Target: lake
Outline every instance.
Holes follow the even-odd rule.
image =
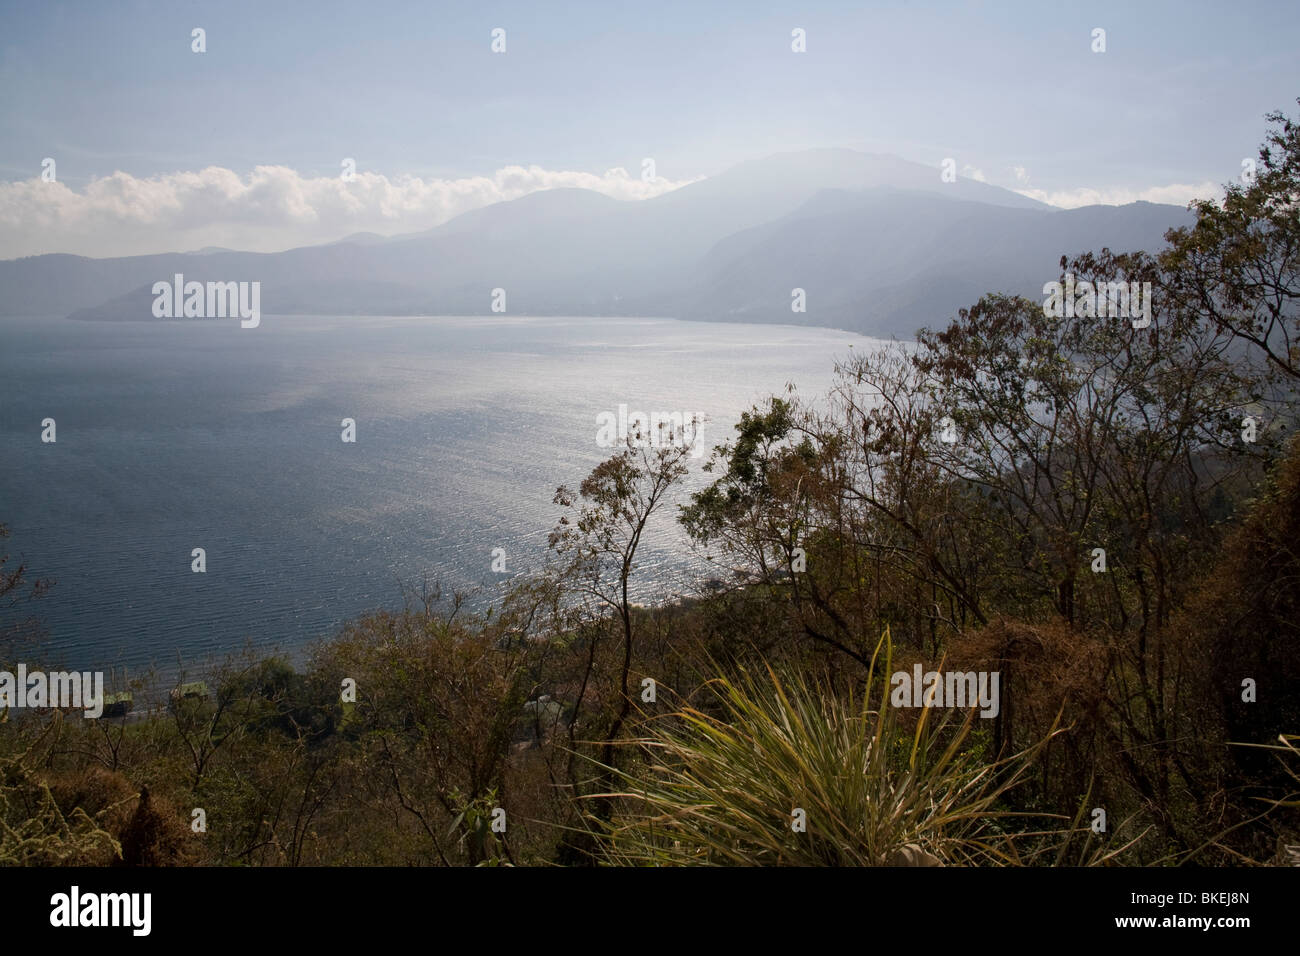
[[[50,318],[0,318],[0,520],[11,528],[7,552],[56,586],[32,606],[50,632],[41,657],[78,668],[194,665],[252,643],[291,653],[363,612],[402,605],[401,582],[475,588],[478,607],[492,602],[513,575],[538,568],[546,558],[546,538],[562,510],[551,502],[558,484],[575,485],[611,451],[597,443],[597,416],[619,410],[700,412],[708,419],[701,436],[709,447],[730,438],[739,413],[793,381],[809,397],[830,387],[835,360],[872,341],[850,333],[803,327],[620,318],[267,316],[255,330],[224,321],[99,323]],[[710,570],[684,543],[673,509],[664,511],[639,561],[637,598],[649,603],[696,591]],[[57,441],[42,443],[42,419],[55,419]],[[190,570],[195,547],[206,550],[206,573]],[[504,549],[506,574],[491,571],[494,548]],[[356,442],[341,440],[344,418],[356,420]],[[690,462],[696,487],[707,456]]]

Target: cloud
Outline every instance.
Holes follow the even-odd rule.
[[[390,235],[428,229],[466,211],[541,190],[566,187],[589,189],[622,201],[651,198],[688,183],[659,178],[648,183],[619,166],[600,175],[578,171],[547,170],[537,166],[508,166],[489,176],[449,179],[393,178],[359,169],[350,183],[337,176],[308,178],[284,166],[257,166],[246,178],[219,166],[140,179],[122,171],[92,181],[79,193],[60,182],[26,181],[0,183],[0,259],[58,251],[98,257],[189,250],[211,245],[266,252],[331,241],[361,230]]]
[[[1013,166],[1012,171],[1016,182],[1023,184],[1027,183],[1029,179],[1028,173],[1026,168],[1022,166]]]
[[[1207,181],[1198,185],[1186,184],[1173,184],[1136,190],[1120,188],[1098,189],[1084,187],[1068,190],[1049,191],[1040,189],[1015,189],[1020,194],[1062,208],[1075,208],[1088,205],[1122,205],[1140,201],[1186,206],[1193,199],[1217,200],[1223,197],[1222,187],[1214,182]]]
[[[973,180],[980,182],[988,182],[983,171],[970,165],[965,165],[962,169],[962,174]]]

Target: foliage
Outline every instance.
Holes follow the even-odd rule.
[[[870,693],[842,698],[825,685],[796,672],[782,677],[769,670],[762,676],[747,672],[709,682],[724,712],[715,717],[691,707],[649,724],[649,735],[637,742],[651,752],[651,761],[636,774],[622,773],[623,810],[605,835],[611,862],[664,865],[897,865],[911,858],[971,865],[997,865],[1027,862],[1018,845],[1024,836],[1001,826],[1012,814],[998,808],[1002,797],[1023,778],[1033,750],[989,762],[972,740],[973,708],[962,719],[924,707],[913,729],[904,727],[894,707],[870,704]],[[889,675],[891,658],[886,644],[882,672]]]

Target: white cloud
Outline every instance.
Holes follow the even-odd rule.
[[[491,176],[446,179],[394,178],[359,169],[350,183],[337,176],[307,178],[284,166],[258,166],[245,178],[226,168],[210,167],[194,172],[178,172],[142,179],[120,171],[94,180],[78,193],[60,182],[26,181],[0,183],[0,259],[58,251],[99,257],[189,250],[212,245],[264,252],[332,241],[354,232],[369,231],[389,235],[428,229],[468,210],[546,189],[566,187],[586,188],[620,200],[646,199],[689,183],[658,178],[650,184],[620,167],[599,174],[518,166],[504,167]]]
[[[1028,173],[1026,168],[1022,166],[1013,166],[1012,170],[1015,180],[1019,183],[1024,184],[1028,182],[1029,178]]]
[[[1185,184],[1173,184],[1136,190],[1119,188],[1097,189],[1084,187],[1068,190],[1049,191],[1040,189],[1016,189],[1019,194],[1062,208],[1075,208],[1088,205],[1123,205],[1138,201],[1186,206],[1193,199],[1221,199],[1223,195],[1222,186],[1207,180],[1199,185]]]
[[[984,172],[980,169],[966,164],[962,169],[962,174],[973,180],[980,182],[987,182]]]

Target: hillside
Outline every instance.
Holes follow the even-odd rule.
[[[1191,214],[1176,207],[1141,203],[1059,210],[995,186],[966,179],[944,184],[935,169],[892,157],[841,150],[817,150],[768,156],[647,201],[623,202],[581,189],[554,189],[474,210],[426,232],[386,238],[364,232],[326,244],[266,254],[218,250],[106,259],[51,255],[0,262],[0,314],[69,314],[90,320],[152,320],[152,283],[181,274],[189,281],[260,281],[263,313],[404,314],[483,314],[490,311],[492,289],[505,288],[507,311],[518,314],[664,315],[701,320],[732,320],[817,325],[885,335],[902,334],[942,320],[990,289],[1037,296],[1062,255],[1104,246],[1119,251],[1160,248],[1165,229],[1191,222]],[[808,311],[796,314],[790,307],[792,288],[805,289]]]

